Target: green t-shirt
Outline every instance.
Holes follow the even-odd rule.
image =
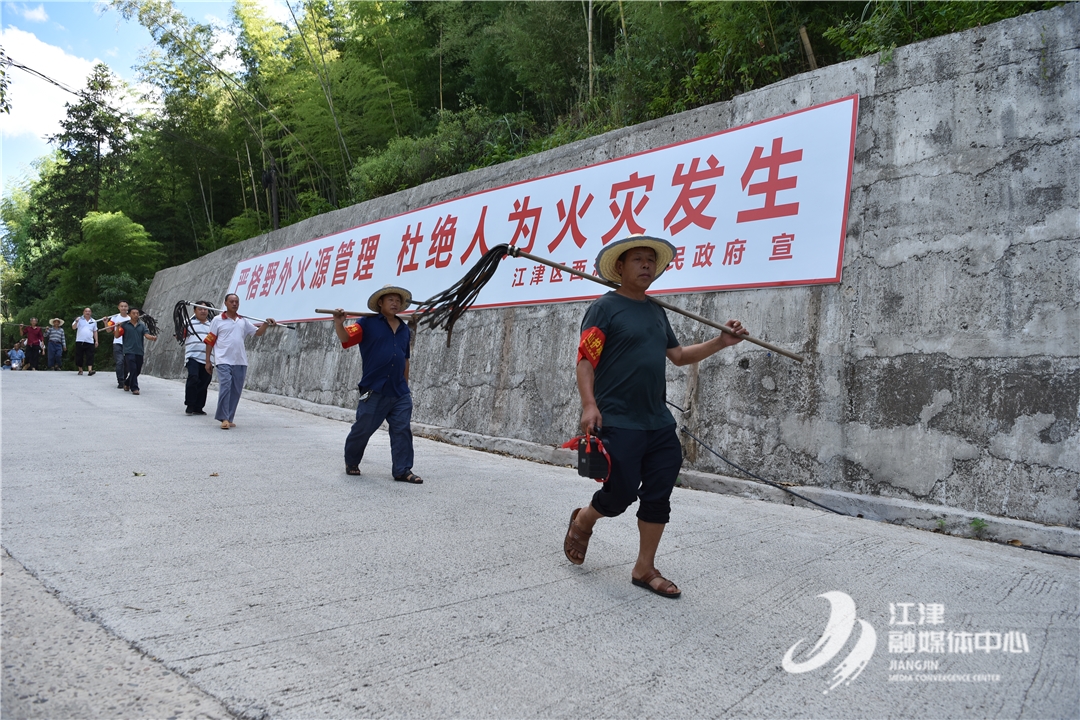
[[[649,300],[639,301],[611,292],[595,300],[587,311],[581,325],[583,334],[594,327],[604,334],[603,346],[595,371],[594,395],[605,426],[629,429],[654,430],[674,424],[675,420],[666,406],[666,350],[679,345],[663,309]]]
[[[141,322],[133,326],[128,319],[118,325],[124,329],[122,340],[122,347],[124,354],[144,355],[144,337],[149,331],[146,325]]]

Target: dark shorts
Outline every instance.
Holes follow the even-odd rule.
[[[93,342],[76,342],[75,353],[75,364],[80,368],[84,365],[88,365],[92,366],[94,361],[95,349]]]
[[[604,486],[594,494],[591,503],[595,510],[606,517],[620,516],[636,499],[641,501],[636,517],[645,522],[664,524],[670,519],[670,497],[681,467],[682,451],[676,432],[676,425],[672,425],[656,430],[632,430],[605,426],[601,429],[600,437],[612,461],[611,474]]]

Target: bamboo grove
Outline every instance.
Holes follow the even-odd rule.
[[[104,65],[95,67],[83,90],[68,103],[61,132],[49,139],[53,152],[36,163],[36,175],[7,190],[1,206],[4,349],[30,316],[72,318],[90,304],[96,318],[113,309],[119,298],[140,304],[155,271],[317,214],[454,174],[520,157],[607,131],[721,100],[821,66],[877,52],[887,63],[893,47],[1059,4],[1040,2],[646,2],[583,0],[560,2],[371,2],[356,0],[293,0],[287,22],[273,21],[254,0],[236,0],[228,27],[194,24],[167,0],[111,0],[109,10],[148,29],[154,39],[138,69],[144,111],[124,111],[124,98],[136,94]],[[32,69],[31,58],[9,58],[0,51],[0,113],[8,107],[3,90],[11,73]]]

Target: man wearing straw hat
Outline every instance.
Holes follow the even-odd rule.
[[[667,598],[678,598],[682,591],[655,568],[655,555],[670,513],[670,497],[681,466],[682,454],[674,419],[665,403],[665,357],[678,366],[696,363],[737,342],[748,332],[734,319],[725,324],[737,335],[721,334],[707,342],[681,347],[662,308],[648,300],[646,292],[672,261],[676,249],[665,240],[636,235],[610,244],[599,253],[594,266],[603,279],[620,284],[620,288],[597,299],[588,309],[583,320],[576,370],[577,382],[582,405],[581,428],[585,434],[598,434],[611,459],[610,476],[586,507],[573,510],[564,543],[564,553],[572,563],[582,565],[596,520],[620,515],[636,500],[640,501],[637,513],[640,540],[639,553],[631,574],[633,584]]]
[[[411,304],[412,294],[404,288],[388,285],[372,294],[368,301],[368,308],[377,315],[361,318],[347,328],[344,324],[346,312],[339,308],[333,312],[335,332],[344,349],[359,344],[363,367],[363,375],[359,383],[360,396],[355,421],[345,441],[345,455],[346,475],[361,475],[360,464],[370,438],[385,420],[388,424],[392,459],[392,475],[395,481],[418,484],[424,481],[412,472],[414,458],[411,428],[412,399],[408,384],[411,333],[409,327],[396,315]]]
[[[258,328],[245,317],[238,314],[240,298],[233,292],[225,296],[225,310],[210,323],[209,332],[205,337],[206,353],[204,366],[207,373],[212,374],[211,350],[216,358],[218,373],[219,395],[215,417],[221,424],[221,429],[226,430],[237,426],[233,421],[245,382],[248,363],[244,343],[247,336],[262,336],[268,328],[276,324],[273,318],[268,318]]]
[[[59,371],[63,353],[66,351],[66,336],[62,327],[63,321],[61,318],[55,317],[50,320],[50,327],[45,330],[44,337],[47,349],[47,366],[49,370]]]

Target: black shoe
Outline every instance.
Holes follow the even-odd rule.
[[[118,383],[117,385],[117,389],[126,389],[125,385],[122,383]]]
[[[92,376],[97,373],[96,372],[95,370],[91,370],[88,372],[88,376]]]
[[[358,476],[362,474],[360,469],[358,466],[354,466],[346,465],[346,471],[345,469],[347,475]]]
[[[185,412],[186,415],[190,416],[195,414],[195,412],[189,409],[188,408]]]
[[[207,415],[206,411],[200,410],[196,410],[189,413],[193,415],[203,416]]]

